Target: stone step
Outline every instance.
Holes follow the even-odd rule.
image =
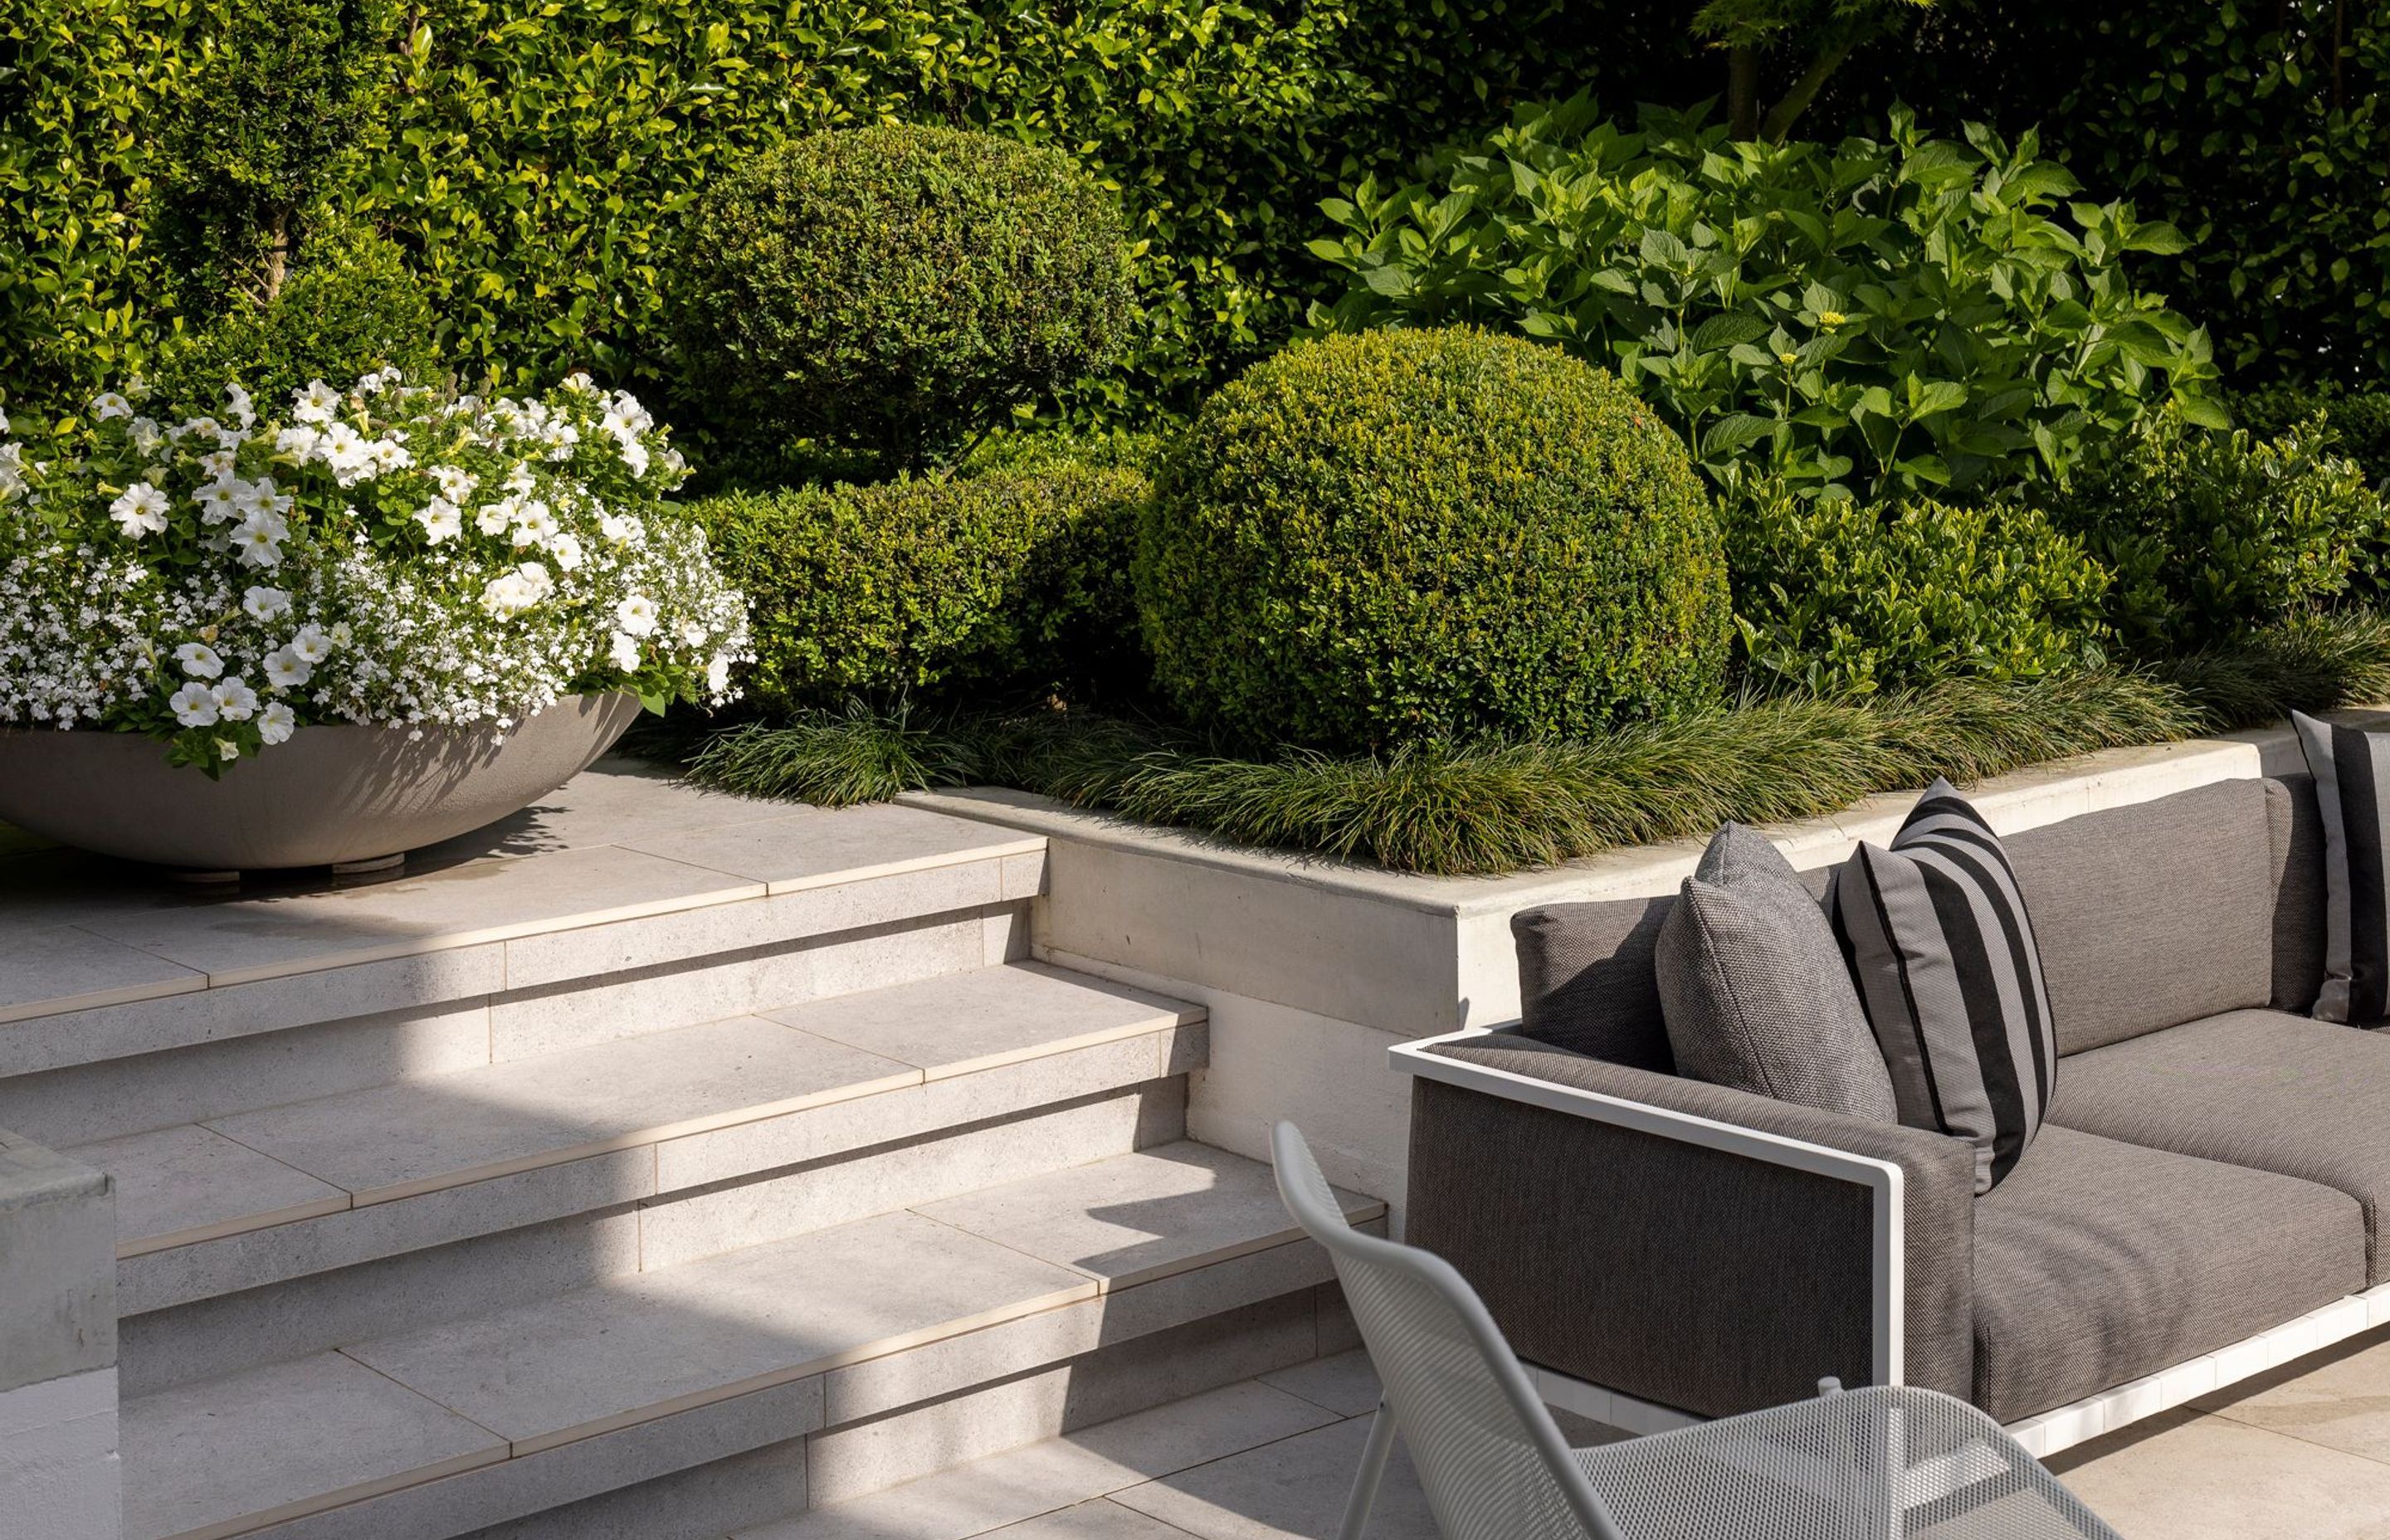
[[[392,1335],[132,1400],[123,1408],[126,1534],[134,1540],[211,1540],[258,1533],[282,1540],[441,1540],[808,1434],[817,1439],[944,1399],[968,1408],[974,1394],[1093,1351],[1315,1288],[1330,1277],[1326,1259],[1284,1215],[1266,1167],[1194,1143],[1180,1143],[997,1186],[778,1241],[611,1279],[440,1326]],[[1340,1194],[1354,1223],[1382,1224],[1382,1203]],[[958,1432],[955,1446],[986,1451]]]
[[[787,949],[837,935],[1020,905],[1042,888],[1044,837],[937,813],[884,804],[832,811],[710,793],[629,762],[603,762],[521,815],[412,856],[406,873],[389,880],[327,886],[320,875],[264,881],[225,897],[183,892],[136,867],[54,848],[0,856],[0,1112],[39,1111],[39,1097],[10,1095],[9,1079],[354,1018],[485,1011],[491,1058],[515,1057],[554,1043],[534,1025],[511,1035],[496,1015],[603,978],[635,977],[706,958]]]
[[[1201,1008],[1035,963],[1014,963],[385,1085],[72,1148],[71,1158],[111,1173],[118,1182],[120,1310],[127,1316],[506,1229],[717,1184],[1167,1079],[1202,1061]]]

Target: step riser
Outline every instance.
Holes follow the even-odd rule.
[[[1176,1077],[957,1127],[660,1200],[596,1205],[556,1218],[174,1306],[127,1314],[121,1326],[121,1372],[128,1397],[367,1338],[486,1313],[523,1298],[565,1291],[609,1277],[664,1267],[1183,1138],[1185,1083]],[[120,1264],[120,1274],[142,1277],[152,1259],[135,1256]],[[120,1292],[137,1306],[140,1290],[120,1283]],[[354,1220],[374,1214],[368,1210],[331,1218]],[[603,1184],[585,1189],[602,1199]]]
[[[785,1386],[251,1532],[262,1540],[713,1540],[732,1530],[894,1484],[1024,1444],[1344,1349],[1348,1328],[1323,1256],[1314,1250],[1308,1274],[1274,1264],[1269,1273],[1311,1280],[1280,1290],[1227,1287],[1219,1304],[1131,1335],[1099,1332],[1080,1353],[1024,1364],[931,1402],[879,1407],[843,1421],[828,1420],[816,1380]]]
[[[0,1079],[0,1123],[55,1149],[558,1050],[1020,960],[1028,948],[1025,904],[1008,903],[729,953],[708,954],[598,976],[245,1035]]]
[[[735,1124],[220,1238],[122,1257],[118,1268],[119,1311],[137,1315],[607,1207],[716,1186],[1089,1098],[1180,1076],[1205,1059],[1205,1029],[1196,1022],[917,1084],[903,1089]]]

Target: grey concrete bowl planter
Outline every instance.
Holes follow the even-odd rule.
[[[113,732],[0,728],[0,819],[53,841],[130,860],[212,874],[328,866],[361,867],[477,828],[525,807],[588,766],[620,737],[640,710],[636,696],[613,694],[568,697],[514,727],[499,742],[489,729],[429,728],[414,742],[404,730],[352,725],[311,725],[212,780],[193,768],[169,766],[162,745],[145,737]]]

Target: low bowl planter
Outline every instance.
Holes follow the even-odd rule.
[[[368,863],[452,838],[519,811],[588,766],[623,734],[641,708],[632,693],[570,695],[497,738],[487,728],[426,727],[418,739],[403,730],[362,725],[313,725],[213,780],[195,769],[169,765],[161,744],[140,735],[113,732],[0,728],[0,819],[53,841],[126,859],[181,868],[232,872]]]

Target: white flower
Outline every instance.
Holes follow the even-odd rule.
[[[462,528],[462,512],[456,505],[444,496],[435,496],[426,507],[415,515],[431,543],[441,544],[460,534]]]
[[[503,502],[484,505],[477,511],[476,525],[482,534],[495,535],[504,533],[513,522],[514,501],[510,499]]]
[[[394,437],[386,437],[372,443],[371,449],[374,464],[378,469],[384,472],[409,468],[415,464],[414,456]]]
[[[292,495],[280,494],[276,483],[270,475],[252,481],[231,481],[231,494],[234,505],[242,514],[254,515],[262,512],[285,513],[294,505]]]
[[[242,522],[241,529],[243,533],[257,532],[276,544],[289,537],[289,524],[275,506],[258,506],[251,508]]]
[[[124,396],[109,391],[96,397],[90,404],[95,420],[105,421],[112,418],[131,417],[133,408]]]
[[[481,601],[484,610],[502,618],[520,613],[547,597],[553,590],[553,580],[543,564],[527,562],[491,580],[484,587]]]
[[[617,668],[626,673],[634,672],[638,668],[641,659],[640,644],[636,639],[623,632],[615,631],[610,637],[610,660]]]
[[[726,691],[729,680],[730,661],[726,655],[717,654],[709,661],[706,686],[709,694],[719,697]]]
[[[360,379],[356,387],[357,393],[362,396],[377,395],[402,379],[401,371],[393,367],[385,368],[369,373]]]
[[[168,526],[169,497],[161,489],[147,482],[138,482],[127,488],[109,506],[109,512],[127,538],[137,539],[145,534],[164,533]]]
[[[146,456],[156,453],[166,442],[165,432],[156,421],[147,417],[135,417],[128,426],[129,438],[138,452]]]
[[[578,537],[569,532],[561,532],[550,537],[546,544],[546,549],[561,570],[568,572],[579,570],[585,558],[585,553]]]
[[[228,479],[220,479],[201,486],[192,494],[200,510],[203,522],[212,525],[228,522],[239,516],[241,510],[237,493],[240,483]]]
[[[251,586],[247,588],[242,602],[243,610],[252,619],[261,622],[269,622],[287,612],[290,607],[289,596],[282,590],[265,586]]]
[[[214,679],[221,674],[223,668],[221,658],[212,648],[199,642],[186,642],[175,648],[174,657],[188,676],[199,679]]]
[[[270,569],[280,565],[282,554],[278,541],[268,527],[258,522],[258,516],[253,516],[232,534],[230,543],[243,566],[254,568]]]
[[[210,694],[218,713],[224,720],[243,720],[254,713],[258,704],[258,698],[252,688],[238,676],[220,680],[211,687]]]
[[[253,424],[255,419],[252,399],[238,381],[227,383],[226,391],[228,413],[238,426],[245,430]]]
[[[318,455],[324,435],[319,429],[304,426],[284,427],[277,431],[275,442],[276,453],[293,456],[304,463]]]
[[[266,705],[259,713],[257,719],[262,741],[269,747],[288,740],[297,726],[295,712],[287,703],[276,701]]]
[[[584,370],[576,370],[564,378],[560,384],[562,389],[580,394],[597,394],[598,391],[590,376]]]
[[[221,448],[199,456],[197,462],[202,473],[219,482],[234,477],[237,462],[237,449]]]
[[[227,763],[237,760],[239,756],[239,749],[238,743],[233,740],[220,738],[215,739],[214,746],[221,760]]]
[[[623,599],[615,608],[615,619],[619,628],[634,636],[643,637],[654,633],[658,623],[658,610],[653,601],[643,595],[634,594]]]
[[[292,415],[299,422],[315,423],[329,423],[341,402],[340,393],[319,379],[311,381],[305,389],[293,396]]]
[[[437,466],[430,469],[430,475],[439,485],[443,494],[452,501],[460,504],[469,496],[476,484],[477,479],[473,474],[457,467]]]
[[[644,478],[650,464],[649,454],[643,443],[632,439],[620,444],[620,456],[635,478]]]
[[[636,546],[642,543],[645,533],[644,527],[636,516],[611,513],[601,513],[598,520],[599,532],[606,540],[616,545]]]
[[[512,542],[516,546],[543,544],[559,533],[559,524],[547,504],[534,499],[520,501],[515,510]]]
[[[170,696],[168,703],[179,725],[185,727],[196,727],[212,725],[218,720],[218,708],[208,686],[194,681],[182,686]]]
[[[335,640],[320,627],[311,622],[303,626],[288,645],[289,649],[309,664],[319,663],[329,658]]]
[[[505,484],[508,491],[519,497],[525,496],[536,489],[537,481],[526,464],[518,462],[509,474]]]
[[[270,685],[278,689],[289,689],[305,686],[313,675],[313,666],[288,646],[268,654],[263,661],[263,671]]]

